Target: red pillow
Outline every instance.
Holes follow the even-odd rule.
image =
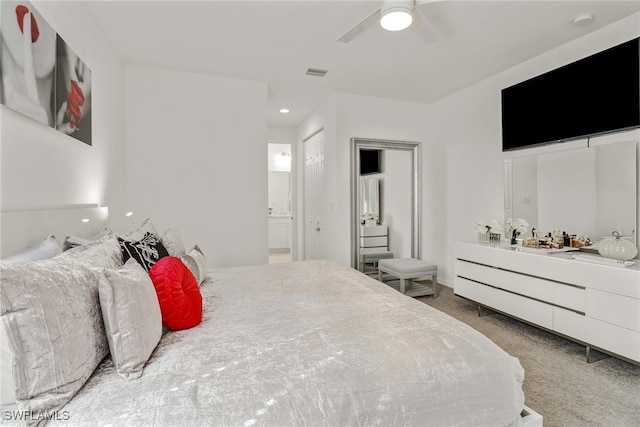
[[[202,319],[202,298],[198,284],[193,274],[179,258],[167,256],[155,263],[149,273],[156,290],[161,311],[163,323],[171,330],[187,329],[198,325]]]

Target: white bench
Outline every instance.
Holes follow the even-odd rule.
[[[402,258],[398,259],[381,259],[378,263],[378,280],[384,283],[383,274],[385,273],[400,279],[400,285],[399,289],[401,293],[411,296],[417,296],[432,295],[437,298],[437,266],[418,259],[408,258]],[[432,284],[430,289],[424,285],[414,284],[412,280],[430,276]],[[407,279],[409,282],[411,289],[407,289]]]
[[[360,271],[366,274],[371,276],[376,277],[378,273],[377,267],[380,260],[385,259],[391,259],[394,257],[392,252],[379,248],[360,248],[360,261],[359,265]],[[373,268],[366,269],[368,264],[371,264]]]

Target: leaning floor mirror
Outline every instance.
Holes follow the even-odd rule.
[[[351,260],[352,267],[366,273],[368,262],[384,258],[420,258],[420,143],[413,142],[356,138],[351,138]]]

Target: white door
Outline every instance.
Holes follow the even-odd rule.
[[[323,241],[325,220],[323,202],[323,182],[324,160],[324,149],[323,132],[321,131],[304,141],[305,174],[304,192],[305,204],[305,253],[304,257],[306,260],[323,258],[322,241]]]

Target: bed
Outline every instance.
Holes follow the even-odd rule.
[[[163,330],[138,378],[128,380],[118,374],[113,357],[105,356],[62,405],[46,409],[39,419],[28,419],[30,424],[97,426],[171,426],[194,425],[235,426],[267,425],[272,426],[457,426],[470,425],[503,426],[542,425],[541,416],[525,407],[522,386],[524,372],[519,362],[474,329],[355,270],[332,261],[324,260],[208,270],[198,285],[202,300],[202,321],[195,327],[174,331]],[[8,291],[3,291],[3,325],[9,329],[11,312],[6,303]],[[22,422],[4,411],[4,422]],[[42,412],[43,407],[21,406]]]

